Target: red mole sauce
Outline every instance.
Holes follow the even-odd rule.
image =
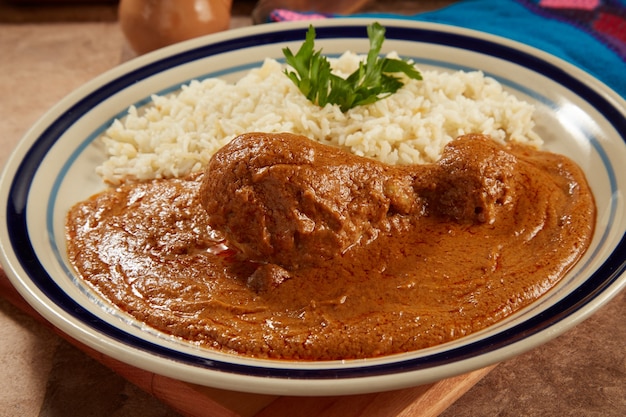
[[[250,133],[233,140],[213,157],[204,173],[188,178],[125,184],[96,195],[72,208],[67,219],[68,255],[75,268],[101,295],[129,314],[156,329],[206,347],[253,357],[312,360],[364,358],[415,350],[454,340],[492,325],[530,303],[554,286],[584,253],[592,237],[595,214],[594,200],[581,170],[568,158],[519,145],[503,146],[479,135],[462,136],[448,145],[437,164],[392,167],[293,135]]]

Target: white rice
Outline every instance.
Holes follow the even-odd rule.
[[[238,135],[248,132],[290,132],[300,134],[323,143],[342,147],[356,154],[392,164],[417,164],[435,162],[448,142],[461,135],[469,133],[483,133],[502,143],[513,141],[539,147],[543,143],[534,131],[533,106],[506,92],[498,82],[478,71],[449,73],[421,70],[423,81],[405,79],[405,84],[398,92],[383,100],[342,113],[337,106],[329,105],[322,108],[309,102],[283,72],[285,66],[270,58],[260,67],[251,71],[235,84],[214,78],[191,82],[176,93],[168,96],[153,96],[151,104],[140,110],[132,106],[123,120],[115,120],[102,137],[108,159],[96,169],[105,181],[115,185],[127,179],[141,180],[182,176],[201,170],[216,150]],[[340,75],[352,72],[362,57],[347,53],[332,62],[334,70]]]

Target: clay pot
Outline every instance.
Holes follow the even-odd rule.
[[[131,47],[137,54],[141,54],[188,39],[229,29],[230,21],[232,0],[121,0],[119,5],[118,14],[120,26]]]

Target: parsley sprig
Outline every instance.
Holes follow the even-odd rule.
[[[322,107],[329,103],[339,105],[342,112],[361,105],[370,104],[386,97],[396,92],[403,84],[402,79],[392,74],[403,73],[411,79],[422,80],[421,74],[412,64],[405,60],[378,57],[385,39],[385,28],[376,22],[366,28],[370,44],[370,48],[365,61],[360,63],[358,68],[345,79],[331,72],[331,65],[327,58],[323,56],[321,49],[315,52],[314,45],[316,34],[313,25],[309,26],[305,41],[295,55],[289,48],[284,48],[283,53],[287,62],[294,70],[285,69],[285,73],[310,101]]]

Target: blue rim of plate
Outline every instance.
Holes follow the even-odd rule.
[[[140,67],[111,80],[77,101],[45,129],[24,156],[11,183],[6,211],[6,227],[16,257],[29,278],[47,298],[75,319],[112,339],[137,349],[191,366],[210,370],[250,376],[297,379],[340,379],[384,375],[432,368],[471,358],[497,350],[525,339],[552,326],[581,309],[598,297],[614,283],[626,269],[626,235],[622,236],[618,244],[600,267],[578,288],[539,314],[499,333],[463,346],[416,358],[402,359],[388,363],[348,367],[333,366],[310,369],[291,368],[286,361],[283,367],[257,366],[210,359],[178,351],[141,339],[105,322],[83,308],[59,287],[40,262],[28,237],[26,218],[26,207],[31,185],[40,163],[50,149],[67,129],[93,107],[105,100],[113,93],[120,91],[138,81],[179,65],[222,53],[243,48],[303,40],[306,27],[292,29],[276,30],[228,39],[182,51]],[[416,41],[464,49],[513,62],[558,82],[584,99],[605,117],[626,142],[626,118],[617,111],[608,99],[560,67],[528,52],[472,34],[466,34],[442,29],[396,26],[386,25],[386,39]],[[366,38],[365,27],[348,24],[315,27],[318,39],[335,38]]]

